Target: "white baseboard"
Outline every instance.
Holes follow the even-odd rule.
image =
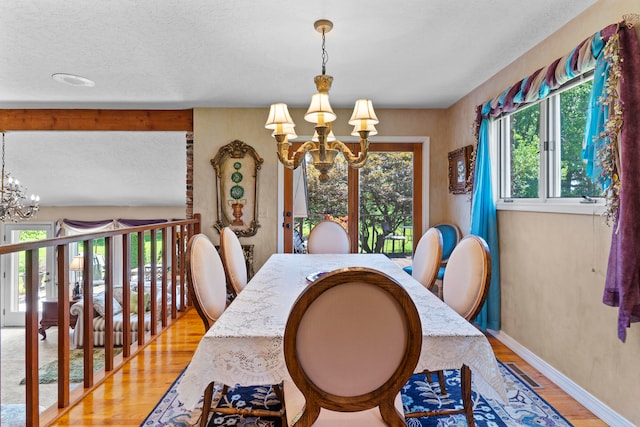
[[[636,426],[606,405],[601,401],[533,353],[502,331],[489,330],[488,332],[497,339],[554,383],[564,391],[603,421],[611,426],[628,427]]]

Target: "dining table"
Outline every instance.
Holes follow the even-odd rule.
[[[415,372],[458,369],[467,364],[472,373],[473,389],[485,397],[507,402],[505,389],[496,358],[486,336],[386,256],[382,254],[273,254],[202,338],[177,388],[177,397],[188,410],[195,408],[209,383],[214,382],[231,386],[270,385],[291,379],[285,361],[283,346],[284,332],[289,313],[296,299],[307,286],[313,286],[313,280],[326,272],[351,267],[363,267],[375,269],[389,275],[407,291],[418,309],[422,326],[422,348]]]

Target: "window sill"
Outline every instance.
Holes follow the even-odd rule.
[[[606,207],[603,199],[597,199],[596,203],[582,203],[576,199],[551,199],[543,200],[539,199],[525,200],[514,200],[506,203],[504,199],[500,199],[496,205],[496,210],[513,211],[544,212],[549,213],[577,214],[586,215],[603,215],[606,211]]]

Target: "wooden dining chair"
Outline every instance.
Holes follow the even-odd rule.
[[[227,279],[230,285],[230,291],[235,298],[245,287],[248,279],[247,274],[246,262],[241,244],[238,238],[232,229],[228,227],[224,227],[221,231],[220,236],[220,253]]]
[[[412,277],[441,299],[441,294],[435,286],[436,279],[441,265],[443,248],[442,234],[437,228],[433,227],[428,229],[419,241],[413,256],[411,271]],[[445,387],[444,371],[437,371],[433,373],[437,375],[441,390]],[[430,371],[423,371],[427,378],[431,376]]]
[[[441,266],[438,272],[437,279],[438,281],[442,281],[444,276],[449,259],[454,249],[462,237],[462,233],[457,225],[449,223],[441,223],[433,226],[441,232],[443,240],[443,250]]]
[[[453,250],[462,237],[459,227],[454,224],[446,223],[441,223],[432,227],[437,229],[441,232],[443,244],[442,259],[440,267],[437,276],[436,281],[441,283],[445,273],[448,260]],[[408,266],[402,269],[411,275],[413,266]]]
[[[491,274],[491,261],[490,252],[487,244],[480,236],[468,235],[460,241],[454,249],[449,259],[443,280],[443,301],[471,323],[476,318],[488,296]],[[471,399],[471,371],[466,365],[461,368],[461,385],[463,408],[458,410],[427,411],[423,412],[407,413],[406,418],[415,417],[449,415],[459,413],[465,413],[469,426],[474,426],[473,415],[473,403]],[[438,374],[441,395],[446,393],[446,388],[443,379],[443,371],[425,372],[428,376],[433,373]]]
[[[415,250],[412,262],[412,277],[432,292],[434,285],[441,264],[443,247],[443,242],[441,233],[438,229],[431,227],[427,231],[420,239]]]
[[[410,296],[394,279],[376,270],[358,267],[333,271],[317,280],[303,291],[294,304],[287,322],[284,335],[284,350],[286,364],[292,379],[283,383],[289,423],[297,427],[320,426],[405,426],[400,391],[410,378],[416,366],[422,346],[421,322],[416,308]]]
[[[491,276],[491,255],[487,244],[482,237],[474,235],[468,235],[460,241],[453,251],[447,265],[443,280],[443,301],[469,322],[473,322],[479,313],[488,295]]]
[[[219,254],[207,236],[203,234],[196,234],[190,238],[187,245],[186,260],[187,288],[196,310],[203,322],[206,332],[223,312],[226,306],[226,285],[224,269]]]
[[[222,261],[215,247],[205,234],[198,234],[191,237],[187,245],[186,259],[187,273],[187,286],[192,301],[205,326],[205,331],[209,329],[225,310],[227,297],[225,273]],[[200,427],[206,427],[211,409],[212,411],[224,414],[239,414],[261,416],[279,416],[286,424],[284,401],[281,388],[278,384],[273,386],[274,392],[282,404],[282,409],[278,411],[271,411],[258,409],[254,410],[242,408],[228,407],[221,408],[219,407],[211,408],[215,382],[211,382],[205,389],[203,407],[200,423]],[[228,385],[223,385],[220,395],[225,396],[229,390]]]
[[[329,220],[325,220],[317,224],[310,232],[307,242],[307,253],[312,254],[345,254],[350,252],[350,240],[348,235],[344,228],[337,222]]]

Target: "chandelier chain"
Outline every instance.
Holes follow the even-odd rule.
[[[323,28],[322,33],[322,75],[326,75],[326,64],[328,60],[328,55],[325,48],[325,31]]]

